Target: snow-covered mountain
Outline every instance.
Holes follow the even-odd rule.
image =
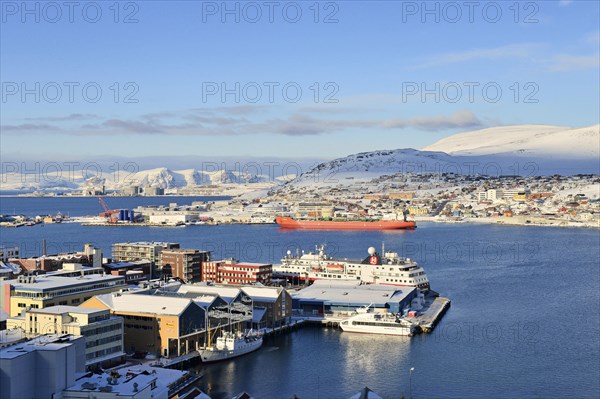
[[[446,138],[422,149],[426,151],[439,151],[454,155],[509,155],[523,157],[532,157],[555,156],[566,159],[598,158],[600,154],[600,125],[596,125],[577,129],[554,126],[540,125],[519,125],[498,127],[457,134]]]
[[[87,176],[90,171],[73,171],[69,170],[23,174],[15,173],[6,173],[1,176],[0,191],[13,191],[55,190],[76,191],[85,188],[100,187],[104,185],[107,190],[118,190],[133,186],[162,188],[167,190],[172,189],[191,188],[211,185],[216,186],[226,184],[250,185],[255,184],[263,186],[268,183],[275,185],[282,183],[290,179],[285,177],[275,178],[264,175],[257,175],[241,171],[220,170],[214,171],[200,171],[195,169],[177,170],[173,171],[167,168],[157,168],[135,172],[125,171],[111,172],[101,176]]]
[[[574,129],[561,127],[540,125],[520,125],[492,128],[457,134],[441,140],[421,150],[409,149],[386,150],[360,153],[322,163],[290,182],[291,186],[352,184],[395,173],[431,173],[436,174],[449,173],[498,176],[503,175],[521,175],[526,176],[559,174],[568,175],[583,173],[600,173],[600,125]]]
[[[175,170],[160,168],[139,171],[135,173],[123,171],[96,177],[83,176],[81,171],[70,172],[40,173],[36,175],[8,174],[1,175],[0,190],[79,190],[85,187],[105,185],[108,190],[117,190],[136,185],[142,187],[157,187],[169,190],[224,184],[257,185],[256,189],[282,184],[297,186],[352,184],[369,181],[380,176],[401,173],[432,173],[438,175],[445,173],[498,176],[503,175],[550,175],[554,174],[571,175],[583,173],[600,174],[600,125],[574,129],[562,127],[541,125],[518,125],[492,128],[457,134],[441,140],[421,150],[411,149],[384,150],[360,153],[322,163],[294,178],[290,176],[273,177],[242,170],[223,170],[195,169]]]

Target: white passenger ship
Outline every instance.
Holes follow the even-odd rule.
[[[419,326],[401,317],[400,314],[384,313],[374,313],[368,312],[366,313],[360,313],[345,320],[340,323],[341,329],[346,332],[403,336],[411,336],[415,334],[419,331]]]
[[[382,250],[382,257],[373,246],[368,249],[369,256],[362,260],[335,259],[325,254],[325,246],[316,247],[316,252],[312,252],[293,255],[290,250],[281,261],[281,265],[273,266],[274,277],[295,278],[301,281],[322,279],[343,280],[358,280],[368,283],[404,286],[413,286],[425,291],[429,289],[429,280],[423,268],[410,258],[403,258],[394,252]]]
[[[263,338],[261,335],[253,334],[236,334],[229,332],[223,332],[221,336],[216,339],[215,345],[199,350],[202,362],[207,363],[234,358],[257,350],[262,346]]]

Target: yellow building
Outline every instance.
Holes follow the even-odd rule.
[[[45,334],[70,334],[84,337],[86,342],[86,368],[98,364],[104,366],[120,363],[124,356],[123,347],[123,318],[111,316],[109,311],[105,309],[97,309],[72,306],[52,306],[42,309],[26,309],[20,316],[7,318],[7,329],[21,328],[29,338]]]
[[[25,308],[40,309],[57,305],[68,305],[77,306],[93,296],[118,291],[126,287],[125,276],[113,276],[97,274],[75,277],[41,275],[37,276],[20,276],[16,279],[0,282],[0,306],[11,316],[18,316]]]
[[[417,216],[424,216],[429,214],[430,210],[430,209],[426,207],[414,206],[410,206],[409,209],[410,215]]]
[[[183,356],[206,345],[206,326],[210,325],[211,329],[228,324],[227,319],[207,318],[207,314],[216,312],[227,316],[227,304],[219,295],[196,298],[138,294],[116,294],[100,295],[90,299],[81,305],[83,307],[109,309],[112,314],[124,317],[124,346],[126,351],[146,352],[165,357]]]

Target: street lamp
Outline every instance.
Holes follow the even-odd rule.
[[[413,398],[412,393],[412,374],[414,371],[414,367],[411,367],[409,370],[409,398],[411,399]]]

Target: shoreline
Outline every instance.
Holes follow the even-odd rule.
[[[540,227],[554,227],[577,228],[600,229],[600,222],[595,224],[591,222],[587,223],[574,221],[551,219],[546,219],[539,216],[532,216],[522,217],[518,216],[514,217],[490,218],[492,217],[476,218],[442,218],[429,216],[414,217],[415,222],[426,222],[452,224],[483,224],[509,226],[522,226],[527,227],[531,226]]]

